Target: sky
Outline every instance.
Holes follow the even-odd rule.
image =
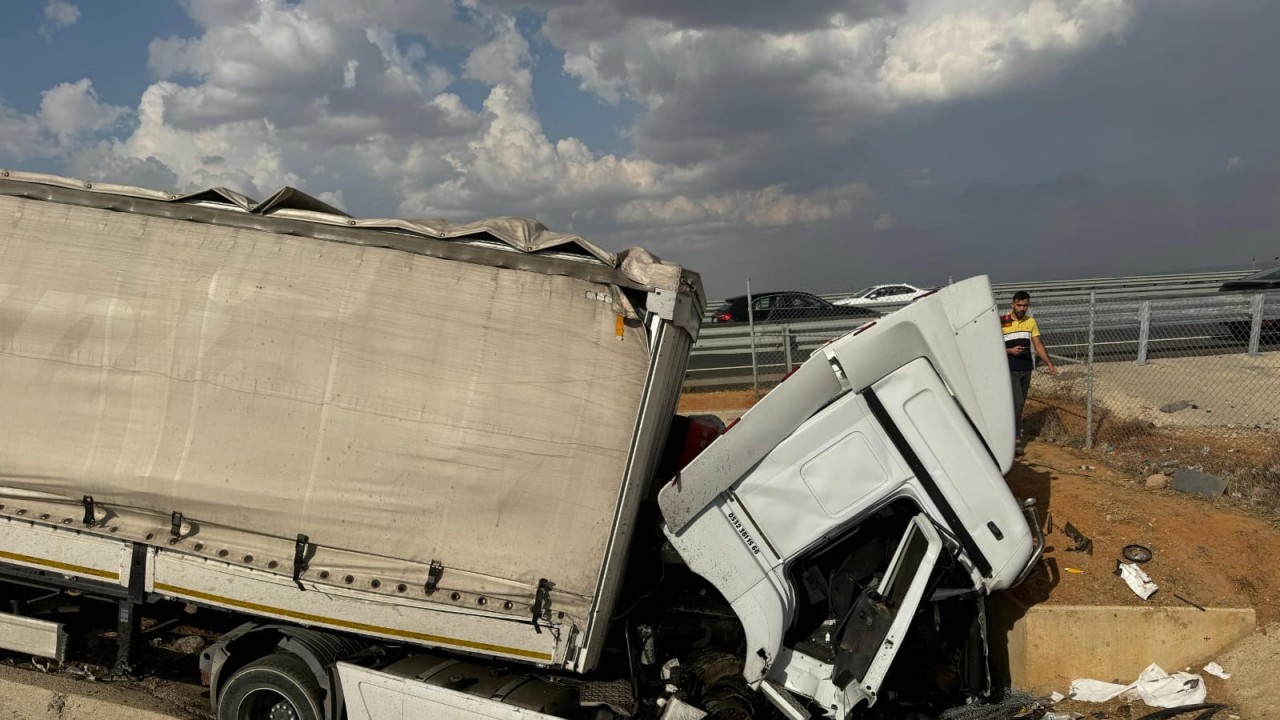
[[[935,285],[979,273],[1006,282],[1269,266],[1280,252],[1280,2],[1270,0],[383,0],[10,0],[0,7],[0,35],[9,59],[0,77],[0,167],[179,191],[225,186],[260,199],[288,184],[358,216],[472,219],[498,215],[533,216],[554,230],[577,233],[613,251],[637,244],[701,273],[711,298],[768,288],[836,292],[876,283]]]

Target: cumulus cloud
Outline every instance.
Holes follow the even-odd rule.
[[[90,80],[82,79],[72,83],[63,83],[43,92],[39,113],[40,120],[45,128],[54,133],[63,144],[68,144],[77,137],[115,127],[127,112],[126,108],[100,103]]]
[[[100,102],[90,80],[82,79],[74,82],[62,83],[43,92],[38,111],[30,114],[20,112],[0,102],[0,156],[22,162],[39,158],[69,158],[104,134],[120,129],[130,112],[125,108]]]
[[[808,3],[812,14],[802,30],[782,25],[791,5],[773,4],[772,15],[784,29],[745,30],[726,21],[693,29],[669,13],[626,13],[626,1],[598,6],[559,3],[548,12],[545,34],[565,52],[564,71],[578,79],[581,88],[612,104],[628,98],[649,110],[637,125],[638,147],[655,157],[701,152],[712,157],[744,142],[769,142],[770,130],[781,126],[806,127],[809,139],[837,144],[847,142],[858,126],[904,108],[927,103],[939,103],[1006,89],[1053,71],[1055,63],[1126,31],[1134,14],[1131,0],[978,0],[962,3],[945,0],[909,0],[861,12],[836,3]]]
[[[1126,30],[1132,14],[1129,0],[803,0],[785,4],[763,0],[461,0],[184,0],[197,32],[154,39],[147,50],[153,81],[132,109],[101,103],[88,79],[46,90],[39,111],[29,116],[0,105],[0,148],[7,157],[57,157],[78,174],[183,190],[223,184],[259,197],[288,183],[357,213],[466,218],[490,214],[528,214],[567,227],[644,241],[644,228],[712,228],[732,238],[731,227],[764,230],[847,221],[864,233],[891,229],[895,220],[877,206],[876,192],[855,170],[813,174],[813,164],[848,150],[862,128],[901,110],[999,91],[1053,71],[1053,66]],[[639,108],[632,127],[622,130],[635,146],[627,152],[603,153],[576,137],[549,137],[534,92],[538,51],[563,55],[563,71],[600,102]],[[903,175],[909,186],[928,187],[932,172],[922,167]],[[79,15],[67,2],[51,0],[59,9],[61,28]],[[539,44],[531,45],[529,8],[541,19]]]
[[[0,101],[0,157],[21,163],[37,158],[57,155],[58,149],[37,117],[19,112]]]
[[[50,38],[55,31],[74,25],[79,19],[80,13],[78,7],[64,0],[46,0],[41,24],[37,30],[43,37]]]

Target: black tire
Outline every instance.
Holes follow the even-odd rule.
[[[297,656],[287,653],[277,653],[253,662],[234,673],[223,688],[217,711],[217,720],[323,720],[322,700],[324,693],[310,668]]]

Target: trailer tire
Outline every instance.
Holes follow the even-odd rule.
[[[275,653],[253,662],[236,671],[226,683],[222,692],[217,711],[217,720],[325,720],[322,706],[323,691],[318,685],[314,674],[304,661],[291,653]]]

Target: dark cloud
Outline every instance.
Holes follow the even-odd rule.
[[[896,226],[877,235],[868,228],[840,227],[763,240],[749,250],[715,244],[693,247],[688,264],[702,270],[715,295],[737,290],[748,273],[770,286],[799,286],[834,291],[865,283],[902,280],[932,284],[983,272],[1005,281],[1169,272],[1230,266],[1247,268],[1251,257],[1280,256],[1280,95],[1270,90],[1270,68],[1280,68],[1280,4],[1237,0],[1209,4],[1152,0],[1140,4],[1137,20],[1124,42],[1103,46],[1055,74],[1010,92],[911,110],[859,133],[856,149],[846,153],[833,147],[823,172],[847,161],[846,175],[872,183]]]

